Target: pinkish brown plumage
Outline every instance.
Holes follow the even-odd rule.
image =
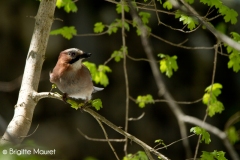
[[[90,72],[86,66],[82,64],[82,60],[91,56],[91,53],[87,53],[80,50],[76,48],[71,48],[66,50],[65,50],[60,53],[56,66],[54,68],[52,73],[50,73],[50,82],[56,84],[59,90],[64,93],[68,96],[73,98],[78,99],[90,100],[91,98],[92,93],[103,90],[103,88],[99,88],[94,86],[92,81]]]

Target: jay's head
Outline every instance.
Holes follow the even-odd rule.
[[[83,51],[76,48],[69,48],[71,49],[67,49],[61,52],[58,59],[63,62],[66,63],[71,64],[69,65],[74,65],[76,63],[80,63],[80,65],[82,60],[91,56],[91,53],[83,52]]]

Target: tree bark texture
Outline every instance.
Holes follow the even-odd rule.
[[[27,57],[21,86],[19,93],[17,104],[15,105],[15,109],[13,118],[9,124],[2,138],[1,139],[0,144],[4,144],[13,143],[18,144],[22,142],[27,135],[31,125],[33,114],[37,101],[33,95],[37,92],[41,73],[42,67],[44,61],[46,48],[47,46],[50,30],[54,19],[54,15],[56,4],[56,0],[41,0],[37,15],[35,17],[35,25],[34,30],[29,49]]]

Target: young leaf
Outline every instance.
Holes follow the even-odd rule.
[[[148,24],[149,23],[149,19],[151,16],[151,14],[147,12],[139,12],[139,16],[141,17],[142,21],[144,24]]]
[[[125,2],[124,5],[120,4],[117,4],[116,6],[116,10],[118,14],[121,14],[122,12],[122,7],[124,7],[124,11],[127,12],[129,12],[129,8],[127,4]]]
[[[145,95],[147,96],[138,96],[136,102],[139,106],[140,108],[144,108],[146,104],[153,103],[154,103],[153,97],[149,94]]]
[[[129,154],[124,157],[123,160],[148,160],[148,158],[145,152],[141,151],[136,152],[138,153],[133,154]]]
[[[173,8],[173,7],[170,1],[168,0],[163,3],[163,8],[170,10]]]
[[[111,72],[111,70],[108,66],[104,65],[99,65],[97,69],[96,65],[93,63],[92,63],[85,61],[83,64],[87,66],[87,67],[90,71],[92,78],[93,81],[98,84],[99,83],[105,87],[109,84],[109,82],[108,78],[106,74],[107,72]]]
[[[192,132],[196,134],[197,135],[201,135],[202,136],[201,139],[201,143],[203,141],[207,144],[209,144],[211,142],[210,135],[206,130],[200,127],[192,127],[190,130],[190,132]]]
[[[187,25],[187,27],[189,30],[193,30],[193,29],[197,27],[195,26],[199,24],[199,23],[197,19],[196,18],[185,15],[184,13],[178,10],[175,14],[175,18],[179,18],[179,21],[183,22],[184,25]]]
[[[204,95],[202,100],[204,104],[208,105],[208,115],[211,117],[217,113],[221,113],[224,109],[224,105],[219,101],[217,100],[217,96],[221,94],[222,85],[218,83],[214,83],[212,87],[212,85],[208,86],[205,90],[206,93]]]
[[[112,53],[111,57],[114,58],[115,61],[118,62],[124,57],[124,53],[127,54],[128,52],[127,47],[123,47],[123,45],[120,50],[116,50]]]
[[[201,158],[201,160],[227,160],[225,157],[225,152],[222,151],[218,151],[214,150],[214,152],[210,152],[202,151],[202,155],[200,156]]]
[[[71,0],[57,0],[56,5],[58,8],[64,7],[64,10],[68,13],[72,11],[73,12],[77,12],[77,6],[74,4],[76,3]]]
[[[94,33],[99,33],[103,32],[103,31],[105,27],[102,23],[103,22],[98,22],[94,24]]]
[[[227,130],[227,134],[228,138],[232,144],[233,144],[240,140],[240,138],[237,131],[236,132],[236,128],[233,126],[229,127]]]
[[[164,59],[160,60],[160,70],[163,74],[165,71],[166,75],[170,78],[173,74],[173,71],[177,71],[178,67],[177,63],[176,59],[177,61],[177,56],[175,55],[171,57],[167,55],[162,54],[158,54],[159,57]]]
[[[75,100],[67,99],[67,103],[69,103],[70,104],[72,108],[76,109],[76,110],[80,108],[81,104],[80,106],[77,102],[73,101]]]
[[[76,31],[77,32],[74,26],[69,26],[71,27],[64,27],[59,29],[53,30],[50,32],[50,35],[59,35],[59,34],[63,36],[65,38],[69,40],[74,36],[72,35],[76,35]]]
[[[98,111],[99,110],[102,108],[102,103],[101,99],[95,99],[91,101],[92,106]]]
[[[200,0],[200,2],[202,2],[204,4],[208,5],[210,7],[214,7],[219,10],[217,11],[224,16],[225,23],[226,22],[231,22],[231,24],[236,24],[237,22],[237,18],[238,14],[235,10],[231,9],[221,3],[223,2],[219,0]]]
[[[215,97],[216,95],[216,97],[220,94],[221,94],[222,85],[219,83],[215,83],[212,85],[208,86],[205,90],[205,92],[210,93],[212,90],[212,95],[213,93]]]

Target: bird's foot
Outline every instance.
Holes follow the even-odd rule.
[[[66,103],[67,103],[67,99],[68,97],[67,93],[63,93],[62,98],[62,100]]]

